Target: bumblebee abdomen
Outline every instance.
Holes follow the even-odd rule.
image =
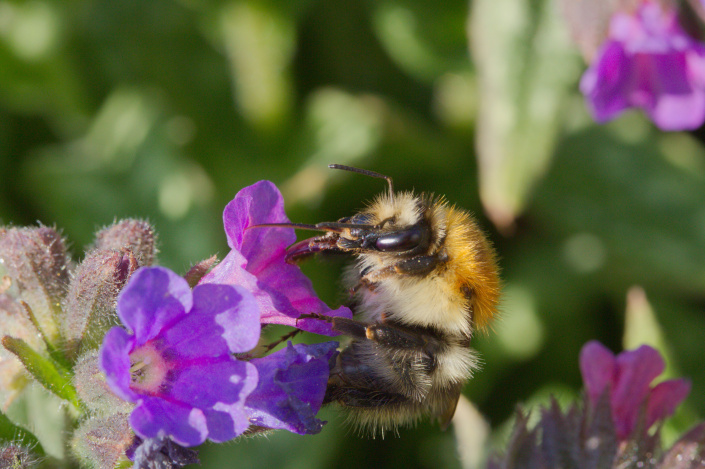
[[[459,341],[450,340],[431,358],[419,349],[407,350],[382,346],[371,341],[356,340],[341,353],[329,384],[327,401],[337,401],[349,410],[349,420],[363,432],[373,436],[384,436],[386,432],[396,432],[397,427],[413,424],[420,418],[431,416],[439,419],[445,427],[452,416],[463,385],[477,366],[478,360],[468,347]]]

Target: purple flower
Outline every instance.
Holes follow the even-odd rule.
[[[249,425],[244,399],[257,387],[257,368],[252,364],[237,360],[230,354],[248,351],[256,345],[260,335],[259,310],[253,296],[241,287],[225,285],[199,285],[192,292],[184,279],[164,267],[138,269],[118,297],[117,313],[130,332],[118,327],[111,329],[104,338],[100,357],[101,367],[113,392],[123,399],[137,404],[130,417],[130,424],[137,435],[145,439],[168,436],[183,447],[197,445],[208,439],[219,442],[229,440],[244,432]]]
[[[256,366],[260,379],[258,386],[248,397],[245,404],[252,424],[275,429],[285,429],[298,434],[312,434],[320,432],[323,422],[315,418],[324,398],[332,360],[336,355],[337,342],[327,342],[310,345],[288,343],[287,348],[268,356],[250,361]]]
[[[683,379],[663,381],[654,387],[650,387],[651,382],[663,372],[665,364],[661,356],[655,349],[644,345],[635,350],[622,352],[615,357],[610,351],[598,342],[592,341],[583,346],[580,356],[580,366],[589,402],[592,406],[596,406],[603,393],[607,392],[618,439],[622,441],[628,439],[641,423],[643,418],[644,431],[648,430],[654,423],[671,415],[690,391],[690,383]]]
[[[231,251],[220,264],[201,280],[201,284],[215,283],[241,286],[254,294],[261,312],[261,322],[288,325],[319,334],[336,335],[327,322],[315,319],[296,320],[303,314],[314,313],[331,316],[353,317],[351,312],[346,306],[331,311],[315,294],[310,281],[297,266],[286,263],[285,258],[286,248],[297,240],[293,228],[259,228],[247,230],[249,226],[267,223],[289,223],[284,211],[282,196],[274,184],[268,181],[261,181],[241,190],[225,208],[223,216],[225,229]]]
[[[609,28],[609,37],[599,51],[596,59],[582,77],[580,87],[597,121],[604,122],[615,117],[628,108],[635,107],[643,109],[660,129],[667,130],[679,130],[698,128],[705,119],[705,45],[695,40],[686,33],[678,22],[678,10],[674,7],[669,8],[650,0],[642,0],[633,12],[619,11],[612,16]]]

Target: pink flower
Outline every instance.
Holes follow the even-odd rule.
[[[670,416],[690,392],[690,382],[684,379],[667,380],[651,387],[651,382],[663,372],[665,365],[663,359],[655,349],[644,345],[635,350],[623,352],[616,356],[599,342],[591,341],[584,346],[580,355],[580,366],[589,403],[594,407],[605,392],[607,392],[618,439],[622,441],[628,439],[643,419],[644,427],[640,430],[645,431],[658,421]]]
[[[239,191],[235,197],[226,207],[223,214],[224,226],[231,251],[220,264],[201,280],[201,284],[216,283],[242,286],[254,295],[261,312],[261,324],[283,324],[323,335],[338,335],[327,322],[316,319],[297,320],[300,315],[312,313],[330,316],[352,317],[351,311],[345,306],[332,311],[314,292],[311,282],[301,271],[298,266],[288,264],[285,259],[286,248],[296,242],[296,235],[293,228],[274,227],[246,229],[253,225],[272,223],[288,223],[289,219],[285,215],[282,195],[272,182],[260,181]]]
[[[674,7],[665,9],[659,4],[650,0],[642,0],[634,12],[618,11],[613,15],[610,23],[608,40],[602,45],[595,60],[582,77],[580,87],[597,121],[604,122],[615,117],[628,108],[634,107],[643,109],[660,129],[667,130],[681,130],[698,128],[705,120],[705,45],[695,40],[685,32],[678,22],[678,10]]]

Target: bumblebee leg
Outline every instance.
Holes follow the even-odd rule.
[[[341,352],[334,369],[329,380],[324,403],[335,401],[345,406],[354,407],[379,407],[407,402],[411,402],[410,396],[404,394],[404,387],[393,386],[389,383],[400,379],[389,379],[395,372],[386,362],[372,363],[364,359],[374,345],[369,343],[353,342],[350,347]]]
[[[387,278],[401,275],[406,276],[424,276],[436,269],[438,265],[447,261],[448,257],[444,252],[437,255],[431,256],[419,256],[399,262],[396,264],[383,269],[376,270],[368,273],[363,272],[359,278],[351,293],[355,294],[359,290],[364,288],[370,291],[374,291],[378,283]]]
[[[361,285],[357,288],[364,287],[373,290],[378,283],[386,278],[397,276],[398,274],[396,271],[395,266],[389,266],[389,267],[372,271],[373,272],[366,273],[361,276],[359,281]]]
[[[399,325],[391,323],[383,323],[367,324],[356,320],[338,317],[322,317],[321,319],[325,318],[331,323],[334,330],[343,334],[360,339],[368,339],[381,345],[399,349],[416,349],[432,358],[442,345],[442,340],[430,333],[421,332]]]
[[[336,243],[339,236],[328,234],[326,235],[312,238],[301,241],[293,245],[287,249],[285,257],[286,262],[294,265],[318,253],[328,251],[340,251]]]
[[[413,276],[425,276],[434,270],[438,265],[447,261],[449,257],[443,251],[437,255],[429,256],[417,256],[400,262],[394,265],[394,268],[397,274]]]
[[[368,325],[365,323],[351,319],[339,317],[333,317],[331,322],[333,330],[352,337],[361,339],[365,339],[367,331]]]
[[[322,315],[324,314],[316,313],[304,313],[306,314],[301,314],[297,319],[297,321],[303,319],[316,319],[331,323],[333,322],[333,317]]]
[[[411,350],[416,350],[423,353],[429,358],[433,360],[436,354],[441,348],[443,344],[442,338],[436,333],[422,332],[410,329],[400,325],[385,323],[370,324],[366,329],[366,338],[384,346],[400,349]]]
[[[263,355],[270,351],[276,347],[280,344],[294,337],[303,330],[296,329],[282,336],[277,340],[265,346],[264,350],[261,355]]]
[[[421,403],[431,388],[432,382],[431,376],[437,365],[436,356],[443,346],[442,338],[432,331],[414,329],[396,324],[386,323],[367,324],[352,320],[335,318],[332,327],[338,331],[354,337],[353,343],[339,355],[336,367],[329,383],[328,399],[337,401],[346,406],[348,398],[355,401],[350,406],[360,406],[365,399],[375,404],[370,406],[383,406],[390,402],[397,402],[402,398],[410,403]]]
[[[347,318],[326,316],[318,313],[301,314],[296,320],[305,319],[318,319],[332,324],[333,330],[352,337],[359,338],[366,338],[366,332],[368,325],[362,322]]]
[[[370,408],[389,406],[396,405],[401,405],[412,402],[409,398],[401,394],[387,392],[366,388],[360,388],[337,386],[330,386],[327,390],[323,404],[335,401],[347,407]]]

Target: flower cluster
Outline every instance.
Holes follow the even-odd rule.
[[[257,345],[260,333],[260,312],[253,294],[239,286],[209,284],[197,285],[192,292],[184,279],[165,268],[154,267],[138,270],[118,298],[117,313],[130,332],[116,326],[106,334],[101,351],[100,363],[111,389],[120,397],[136,405],[130,416],[130,427],[143,439],[166,437],[183,446],[196,446],[208,439],[217,442],[228,441],[242,434],[251,424],[272,428],[284,428],[301,434],[318,432],[322,424],[314,418],[322,402],[329,370],[329,363],[337,345],[334,341],[312,346],[298,345],[250,362],[237,359],[232,355],[249,351]]]
[[[656,423],[671,415],[679,404],[685,399],[690,391],[690,383],[683,379],[666,380],[651,388],[651,383],[665,370],[665,363],[659,353],[649,346],[642,346],[635,350],[624,352],[615,357],[609,350],[599,343],[593,341],[585,345],[580,355],[580,368],[582,373],[589,405],[594,409],[599,406],[601,398],[606,395],[609,397],[610,410],[614,421],[617,439],[623,441],[633,436],[635,432],[646,432]]]
[[[310,282],[297,267],[285,262],[286,248],[296,240],[292,228],[265,227],[249,230],[250,226],[271,223],[286,223],[281,194],[271,182],[262,181],[240,191],[224,210],[224,225],[232,252],[191,290],[185,279],[164,268],[143,269],[136,272],[117,300],[117,313],[129,332],[117,326],[107,333],[101,352],[101,365],[111,389],[122,398],[137,405],[130,415],[130,425],[139,437],[149,442],[166,437],[183,446],[195,446],[208,439],[217,442],[233,439],[250,428],[284,429],[301,434],[319,433],[323,423],[315,417],[323,401],[332,359],[336,354],[337,342],[308,345],[288,345],[285,349],[264,357],[245,360],[241,354],[251,351],[258,344],[261,324],[280,323],[328,335],[335,334],[324,321],[296,321],[304,313],[351,316],[350,310],[342,307],[333,312],[315,296]]]
[[[687,433],[667,451],[660,451],[660,423],[674,412],[690,391],[690,383],[682,379],[664,381],[652,387],[651,383],[663,372],[665,365],[663,359],[655,349],[645,346],[615,355],[599,343],[592,341],[583,347],[580,357],[580,366],[585,387],[585,401],[583,405],[574,404],[564,412],[554,399],[548,408],[542,410],[538,424],[530,430],[528,414],[519,411],[514,430],[505,454],[490,461],[488,469],[516,469],[523,468],[550,469],[558,467],[614,469],[628,467],[648,467],[656,469],[694,469],[702,466],[701,452],[705,441],[705,424],[699,424]]]
[[[662,130],[683,130],[699,128],[705,120],[705,45],[690,35],[679,22],[679,9],[676,1],[637,0],[633,1],[622,0],[609,4],[614,6],[607,29],[608,34],[581,80],[580,87],[596,120],[601,123],[610,120],[629,108],[641,108]],[[608,8],[605,2],[597,1],[590,8],[595,11]],[[599,24],[591,27],[601,29]]]
[[[76,458],[92,467],[113,467],[128,455],[137,467],[177,467],[197,461],[197,453],[189,448],[209,440],[223,443],[247,432],[282,429],[301,434],[319,433],[324,422],[316,418],[325,396],[330,370],[337,354],[338,342],[288,345],[276,352],[263,355],[273,347],[258,348],[261,328],[268,324],[282,324],[326,335],[336,335],[325,320],[297,320],[303,313],[351,317],[349,308],[329,309],[316,295],[308,278],[296,267],[285,262],[286,248],[295,241],[294,229],[278,227],[247,228],[268,223],[287,223],[282,196],[273,184],[264,180],[240,191],[224,211],[224,225],[232,251],[211,271],[215,258],[200,262],[183,277],[166,268],[151,266],[156,256],[153,228],[143,221],[126,220],[100,231],[81,264],[74,265],[57,230],[49,228],[0,228],[0,321],[3,325],[0,355],[0,398],[6,407],[27,382],[25,371],[49,390],[71,404],[76,421],[70,445]],[[17,438],[1,454],[13,455],[13,461],[32,460],[30,455],[44,456],[42,447],[31,433],[17,429]]]

